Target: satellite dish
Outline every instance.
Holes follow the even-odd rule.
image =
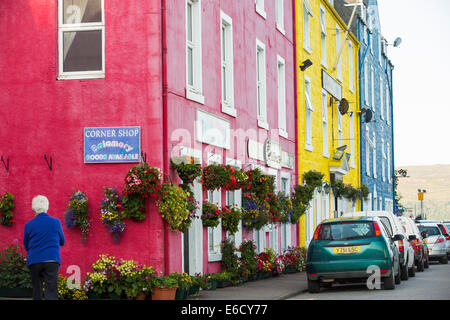
[[[393,45],[395,47],[397,47],[401,44],[402,40],[400,37],[397,37],[394,42]]]
[[[342,115],[346,114],[349,108],[349,103],[347,99],[343,98],[340,100],[339,107],[339,111]]]
[[[368,108],[365,112],[365,122],[367,123],[371,121],[372,120],[373,112],[369,109]]]

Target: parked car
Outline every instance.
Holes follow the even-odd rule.
[[[311,293],[316,293],[320,291],[321,286],[330,285],[337,283],[357,282],[366,281],[371,274],[367,272],[369,267],[376,266],[380,269],[380,274],[384,289],[394,289],[396,284],[401,283],[399,255],[395,245],[396,241],[403,239],[403,235],[397,234],[392,238],[378,217],[355,217],[353,218],[339,218],[327,220],[318,225],[308,248],[306,266],[308,288]]]
[[[438,227],[439,227],[446,240],[447,256],[450,256],[450,228],[449,228],[443,223],[438,223]]]
[[[415,276],[414,261],[414,250],[409,244],[406,233],[397,217],[393,213],[385,211],[360,211],[358,212],[352,212],[344,213],[341,217],[366,216],[373,216],[378,217],[385,226],[391,237],[397,234],[403,235],[403,239],[400,239],[395,242],[397,249],[399,253],[401,270],[401,280],[408,280],[409,276]]]
[[[424,223],[418,224],[418,227],[421,232],[425,231],[427,240],[427,244],[429,252],[429,260],[439,260],[443,264],[447,264],[448,260],[446,244],[446,240],[439,227],[437,223],[426,222],[428,223]]]
[[[424,240],[419,230],[413,220],[409,218],[404,216],[397,217],[402,224],[406,231],[410,244],[414,249],[414,262],[417,267],[417,270],[420,272],[424,271],[424,269],[429,267],[428,249],[425,245]]]

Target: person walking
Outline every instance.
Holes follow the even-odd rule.
[[[24,229],[24,246],[27,253],[27,265],[30,270],[30,274],[33,287],[33,300],[41,300],[45,297],[46,300],[58,300],[58,271],[61,263],[60,256],[60,246],[64,246],[65,239],[60,220],[48,214],[49,202],[45,196],[39,195],[32,199],[32,209],[35,213],[35,217],[26,223]]]

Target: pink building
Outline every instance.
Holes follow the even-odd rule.
[[[127,228],[119,243],[114,243],[100,220],[99,208],[104,186],[123,190],[125,173],[145,156],[148,163],[177,180],[177,175],[170,167],[170,157],[192,156],[205,165],[215,162],[248,169],[259,167],[265,172],[276,176],[278,190],[288,192],[296,181],[294,157],[296,153],[295,52],[293,1],[267,1],[171,0],[149,1],[60,0],[46,3],[18,0],[0,2],[0,38],[2,45],[0,52],[0,122],[1,155],[8,166],[0,165],[0,194],[10,192],[16,196],[15,222],[11,228],[1,226],[0,247],[4,247],[17,239],[22,242],[24,224],[33,217],[30,200],[39,193],[50,199],[49,213],[62,221],[67,242],[62,249],[62,274],[69,265],[79,265],[83,273],[90,271],[90,265],[103,253],[138,261],[164,271],[215,272],[220,270],[220,244],[225,235],[220,228],[203,228],[198,219],[185,234],[167,230],[154,204],[150,201],[146,219],[142,222],[127,221]],[[269,246],[280,252],[290,245],[298,245],[298,225],[282,224],[267,227],[257,232],[242,230],[233,237],[237,246],[244,239],[255,240],[260,251]],[[83,191],[89,198],[91,221],[90,236],[83,244],[79,231],[64,227],[64,213],[73,190]],[[194,182],[194,191],[198,202],[207,199],[224,204],[241,204],[241,192],[203,192],[199,182]],[[127,132],[128,149],[134,149],[128,159],[124,154],[111,158],[103,138]],[[97,152],[100,147],[105,149],[105,156]],[[100,140],[101,146],[89,147]]]

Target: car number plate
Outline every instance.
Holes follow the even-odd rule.
[[[351,246],[349,247],[337,247],[333,248],[333,253],[336,254],[356,253],[362,252],[361,251],[361,247],[359,246]]]

